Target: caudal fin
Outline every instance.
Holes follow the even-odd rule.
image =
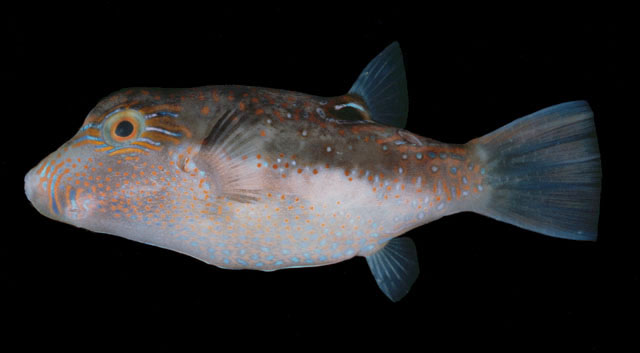
[[[469,142],[477,157],[486,167],[484,178],[488,189],[487,198],[476,211],[495,219],[550,236],[578,240],[597,240],[601,181],[601,164],[592,111],[586,101],[574,101],[550,107],[519,119],[487,135]]]

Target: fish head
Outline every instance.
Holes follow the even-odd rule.
[[[174,187],[178,191],[178,179],[183,180],[190,170],[189,157],[192,135],[188,122],[188,114],[184,113],[178,99],[172,101],[166,90],[158,89],[134,88],[116,92],[100,101],[91,111],[78,131],[72,138],[46,157],[25,175],[25,193],[32,205],[42,214],[52,219],[95,231],[113,234],[137,232],[158,219],[160,210],[166,206],[171,180],[176,181]]]

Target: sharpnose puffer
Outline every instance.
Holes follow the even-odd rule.
[[[413,240],[400,236],[409,230],[453,213],[472,211],[549,236],[581,240],[596,240],[601,176],[599,153],[591,110],[585,101],[564,103],[523,117],[489,134],[461,145],[442,143],[404,130],[409,105],[402,54],[397,43],[392,43],[367,66],[347,94],[328,98],[281,90],[241,86],[210,86],[194,88],[126,88],[105,98],[89,113],[76,135],[29,171],[25,178],[25,194],[38,211],[49,218],[97,232],[107,233],[177,251],[222,268],[271,271],[285,268],[327,265],[364,255],[380,288],[393,301],[401,299],[408,291],[420,272]]]

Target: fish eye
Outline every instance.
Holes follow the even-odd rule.
[[[112,145],[121,145],[126,144],[140,136],[142,128],[141,127],[144,122],[144,119],[138,111],[128,109],[116,113],[108,117],[108,118],[105,122],[103,133],[105,140]]]
[[[134,129],[133,123],[132,125],[130,121],[123,120],[116,125],[115,133],[118,137],[125,138],[131,135]]]

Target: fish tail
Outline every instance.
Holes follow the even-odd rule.
[[[601,162],[592,111],[586,101],[576,101],[553,106],[516,120],[493,132],[469,142],[468,147],[473,151],[479,164],[484,166],[482,178],[486,189],[480,201],[473,207],[474,211],[501,221],[550,236],[576,240],[597,240],[601,182]]]

